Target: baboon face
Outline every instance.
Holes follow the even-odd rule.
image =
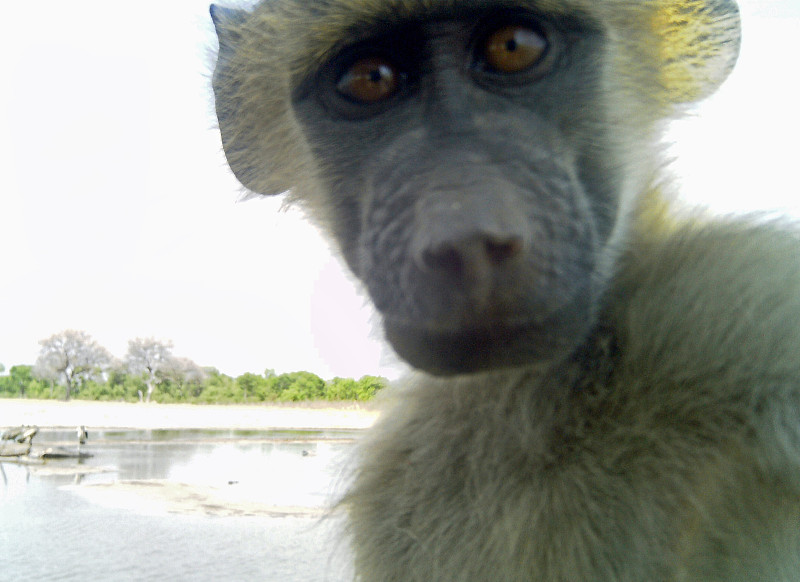
[[[410,364],[436,374],[452,374],[557,359],[572,351],[592,327],[635,203],[649,188],[659,163],[656,148],[660,120],[671,116],[676,104],[694,101],[714,91],[734,65],[740,44],[736,4],[727,0],[643,2],[620,0],[380,0],[307,2],[303,0],[274,0],[260,3],[252,12],[211,8],[221,45],[213,78],[217,112],[227,159],[242,184],[256,192],[273,195],[290,189],[338,243],[349,266],[365,284],[383,318],[388,340]]]
[[[550,21],[517,11],[469,14],[465,18],[408,22],[348,45],[296,87],[292,107],[319,164],[333,215],[333,229],[352,270],[364,282],[383,319],[387,337],[399,354],[413,365],[433,373],[446,374],[527,363],[564,354],[586,334],[602,289],[600,268],[618,212],[620,176],[615,174],[613,159],[600,162],[598,152],[613,157],[614,147],[602,128],[607,126],[599,84],[603,35],[585,22]]]

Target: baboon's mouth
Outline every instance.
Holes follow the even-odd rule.
[[[507,325],[461,331],[433,331],[429,329],[385,321],[385,328],[387,339],[400,357],[413,366],[432,374],[445,376],[471,373],[486,370],[522,366],[557,357],[572,347],[572,343],[566,344],[555,337],[557,333],[553,326],[543,329],[541,324]]]

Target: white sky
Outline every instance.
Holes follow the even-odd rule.
[[[233,375],[249,372],[310,370],[326,378],[379,373],[395,378],[400,368],[371,325],[371,312],[315,230],[294,212],[279,212],[279,197],[238,203],[239,185],[227,169],[216,130],[207,75],[212,34],[205,0],[116,2],[87,0],[79,4],[53,0],[4,3],[0,69],[5,89],[0,92],[0,361],[7,366],[35,362],[40,340],[67,328],[83,329],[121,358],[130,338],[151,336],[174,341],[174,353]],[[726,211],[782,208],[800,216],[797,169],[800,164],[800,0],[742,0],[745,35],[740,65],[723,90],[703,107],[699,117],[676,125],[673,134],[686,198]]]

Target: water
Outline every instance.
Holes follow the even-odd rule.
[[[95,431],[84,448],[93,458],[54,460],[35,467],[3,462],[0,477],[0,580],[29,581],[91,581],[208,580],[296,582],[338,582],[352,579],[348,550],[341,534],[341,520],[323,512],[339,480],[354,433],[321,432],[195,431]],[[35,444],[54,443],[75,449],[74,432],[42,432],[34,439]],[[115,484],[135,480],[129,491]],[[280,518],[267,509],[278,506]]]

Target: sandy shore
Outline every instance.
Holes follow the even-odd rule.
[[[46,400],[0,399],[0,428],[24,425],[35,425],[41,427],[73,427],[83,425],[92,428],[181,429],[204,428],[237,429],[360,429],[370,427],[377,417],[377,412],[349,403],[303,403],[295,406],[285,405],[211,405],[136,403],[78,401],[67,402]]]

